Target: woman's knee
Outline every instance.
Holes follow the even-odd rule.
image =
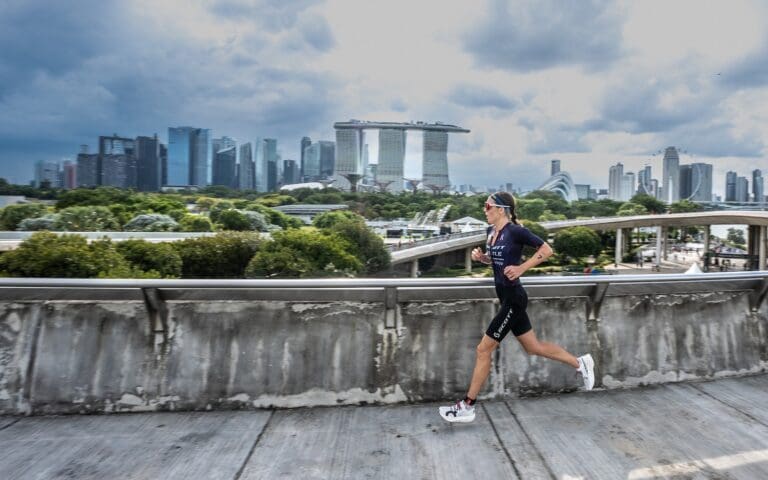
[[[476,352],[478,356],[483,357],[490,356],[496,347],[496,345],[491,344],[487,342],[481,341],[476,348]]]

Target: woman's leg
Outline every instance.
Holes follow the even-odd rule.
[[[486,335],[484,335],[476,350],[476,361],[469,390],[466,396],[471,399],[476,399],[482,387],[485,383],[490,373],[491,363],[491,357],[494,350],[499,346],[499,342]]]
[[[579,363],[576,357],[568,352],[557,344],[547,342],[539,341],[536,336],[533,330],[529,330],[528,332],[516,337],[525,350],[530,355],[536,355],[559,361],[575,368],[579,368]]]

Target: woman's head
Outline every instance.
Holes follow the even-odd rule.
[[[504,215],[511,221],[516,224],[518,224],[515,208],[516,206],[515,200],[513,196],[507,192],[496,192],[488,197],[486,201],[485,208],[486,217],[490,223],[495,223],[495,221],[498,217],[498,215]]]

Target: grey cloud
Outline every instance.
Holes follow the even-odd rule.
[[[697,156],[712,157],[762,157],[765,145],[762,139],[755,135],[749,135],[744,138],[738,138],[730,124],[725,122],[717,122],[703,125],[692,128],[682,128],[662,135],[663,140],[660,144],[667,145],[678,145]]]
[[[390,109],[397,112],[405,112],[409,109],[408,108],[407,104],[401,99],[395,99],[391,101],[390,105]]]
[[[310,16],[303,19],[300,24],[300,28],[302,36],[305,42],[316,50],[322,52],[330,50],[335,44],[335,40],[329,25],[324,18],[317,16]]]
[[[587,132],[580,128],[558,125],[548,125],[543,130],[543,138],[532,141],[528,148],[528,153],[533,154],[585,153],[591,151],[591,148],[585,144],[584,137]]]
[[[723,93],[684,77],[661,80],[652,84],[645,83],[645,76],[640,75],[641,80],[625,80],[608,89],[600,103],[600,118],[585,123],[584,127],[597,130],[624,131],[631,133],[646,133],[665,132],[675,128],[713,116],[718,104],[723,97]],[[673,107],[665,105],[663,96],[669,92],[673,91],[681,84],[686,85],[690,91],[699,93],[680,102],[675,102]]]
[[[503,110],[512,110],[516,108],[517,103],[500,92],[491,88],[473,85],[459,85],[452,89],[448,96],[449,100],[458,105],[469,108],[495,108]]]
[[[768,39],[766,39],[766,43],[761,50],[745,57],[729,65],[724,67],[722,72],[716,72],[712,73],[720,80],[720,83],[729,88],[749,88],[762,87],[768,85]]]
[[[218,0],[209,7],[211,12],[223,18],[244,19],[252,20],[268,31],[274,33],[293,28],[297,21],[300,13],[311,6],[321,2],[317,0],[293,0],[289,1],[281,0]]]
[[[489,0],[490,5],[488,17],[468,33],[464,39],[464,46],[479,66],[517,71],[539,70],[562,65],[582,65],[592,70],[605,68],[618,59],[622,52],[622,25],[623,15],[612,1],[569,2],[522,0],[515,1],[501,0]]]
[[[32,177],[32,164],[39,159],[59,160],[66,156],[73,157],[81,143],[95,145],[98,135],[117,133],[128,136],[158,133],[164,142],[168,126],[187,124],[213,129],[213,135],[227,135],[248,140],[261,136],[274,136],[283,144],[285,158],[293,158],[298,150],[298,141],[305,132],[331,130],[337,102],[330,93],[344,89],[332,74],[294,67],[289,70],[277,67],[283,58],[279,48],[267,41],[259,52],[242,46],[243,38],[205,49],[187,38],[170,38],[142,24],[141,35],[126,36],[123,29],[113,29],[111,36],[97,28],[86,28],[106,20],[98,16],[106,13],[97,7],[92,11],[68,4],[83,17],[76,22],[68,17],[50,16],[46,23],[29,24],[26,33],[17,41],[30,42],[47,30],[58,32],[59,45],[35,45],[34,60],[0,51],[0,74],[26,72],[26,80],[0,86],[0,176],[10,176],[16,181],[25,181]],[[40,8],[30,3],[28,11],[17,5],[13,16],[0,15],[0,36],[6,35],[8,19],[15,21],[40,13]],[[92,43],[101,45],[82,57],[75,55],[59,66],[59,55]],[[308,34],[319,47],[328,46],[321,32]],[[129,31],[137,20],[128,16],[120,19]],[[312,46],[297,53],[298,58],[315,50]],[[45,60],[56,56],[50,65]]]
[[[50,2],[15,0],[6,0],[0,7],[0,45],[4,46],[0,51],[0,98],[16,86],[29,82],[31,78],[42,72],[59,75],[77,68],[90,58],[108,51],[113,42],[114,31],[120,30],[121,7],[112,1],[82,0],[74,4],[70,2]]]

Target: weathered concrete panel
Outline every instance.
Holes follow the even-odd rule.
[[[576,374],[575,369],[562,363],[541,357],[528,355],[510,332],[501,345],[504,376],[504,387],[501,392],[515,395],[576,390],[581,384],[581,379]],[[595,346],[591,344],[586,319],[586,298],[568,297],[570,298],[546,298],[530,300],[527,311],[534,331],[539,340],[557,344],[576,356],[591,352],[596,359]]]
[[[201,302],[181,303],[171,302],[169,306],[170,344],[164,381],[164,394],[180,398],[180,404],[187,408],[196,408],[288,405],[327,404],[382,400],[385,385],[377,381],[376,370],[379,359],[384,310],[382,304],[348,303],[307,304],[282,302]]]
[[[462,301],[458,302],[412,302],[401,305],[399,326],[395,340],[397,344],[395,361],[398,383],[410,400],[433,400],[456,397],[465,394],[474,364],[476,349],[494,312],[493,301]],[[487,395],[493,391],[494,381],[489,381],[483,393]]]
[[[749,313],[749,297],[747,292],[713,292],[703,294],[607,297],[603,306],[599,331],[602,347],[601,364],[603,368],[602,383],[608,388],[757,372],[766,369],[765,347],[766,316]]]
[[[7,303],[0,303],[0,413],[8,412],[15,413],[26,413],[30,411],[30,407],[28,403],[29,389],[27,378],[34,354],[35,338],[41,304]]]
[[[140,404],[154,389],[151,341],[148,318],[143,302],[107,302],[96,304],[77,302],[46,302],[40,312],[40,328],[33,372],[31,398],[32,408],[38,413],[67,413],[118,410]]]

